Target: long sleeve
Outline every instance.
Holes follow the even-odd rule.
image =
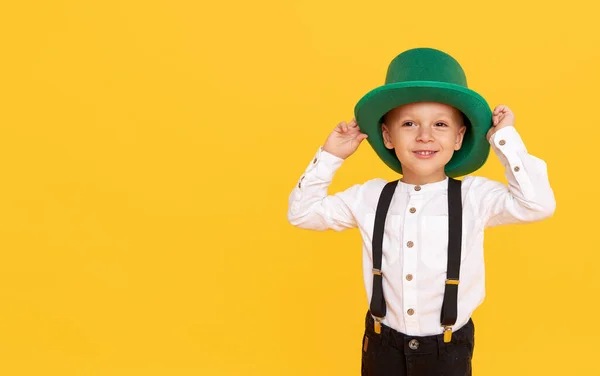
[[[493,150],[505,168],[505,175],[509,185],[483,178],[477,178],[472,185],[478,199],[478,215],[484,222],[486,227],[493,227],[498,225],[538,221],[552,216],[556,207],[555,197],[549,182],[546,163],[542,160],[529,154],[520,136],[514,127],[510,126],[499,130],[491,137],[490,142]]]
[[[316,154],[290,194],[287,217],[289,222],[293,225],[300,228],[321,231],[329,229],[340,231],[357,226],[353,208],[358,198],[360,190],[360,185],[355,185],[344,191],[328,196],[328,188],[336,171],[342,164],[343,160],[319,148]]]

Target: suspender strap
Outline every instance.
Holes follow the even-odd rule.
[[[390,204],[395,190],[398,183],[398,179],[385,185],[381,193],[378,203],[376,211],[372,241],[373,273],[373,288],[370,306],[370,310],[373,316],[383,319],[386,314],[386,304],[384,299],[382,281],[383,276],[381,271],[382,265],[382,249],[385,221]]]
[[[448,249],[447,277],[441,315],[441,323],[447,330],[451,330],[447,327],[456,324],[458,313],[457,301],[458,303],[458,289],[461,255],[462,225],[462,210],[461,187],[461,181],[449,178],[448,187],[448,218],[449,222]]]

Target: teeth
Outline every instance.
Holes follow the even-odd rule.
[[[414,153],[421,155],[430,155],[436,153],[432,151],[417,151]]]

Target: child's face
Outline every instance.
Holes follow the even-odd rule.
[[[384,143],[388,149],[393,149],[402,166],[403,174],[403,181],[414,184],[424,184],[443,180],[445,176],[444,167],[451,159],[455,150],[460,150],[466,129],[461,112],[453,107],[445,104],[429,102],[420,102],[397,107],[386,114],[382,127]]]

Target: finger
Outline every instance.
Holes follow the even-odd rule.
[[[505,111],[508,108],[504,105],[498,105],[495,109],[493,113],[494,113],[494,115],[500,114],[500,113]]]
[[[358,124],[356,120],[356,119],[353,118],[350,122],[349,125],[351,128],[354,128],[358,126]]]
[[[354,135],[357,135],[362,133],[359,127],[358,126],[354,126],[351,124],[349,124],[348,127],[348,132]]]
[[[342,129],[344,133],[347,132],[348,128],[347,124],[345,123],[347,122],[342,122],[341,125],[342,125]]]
[[[362,134],[362,132],[360,135],[356,137],[353,141],[354,144],[358,146],[359,145],[368,137],[366,134]]]

